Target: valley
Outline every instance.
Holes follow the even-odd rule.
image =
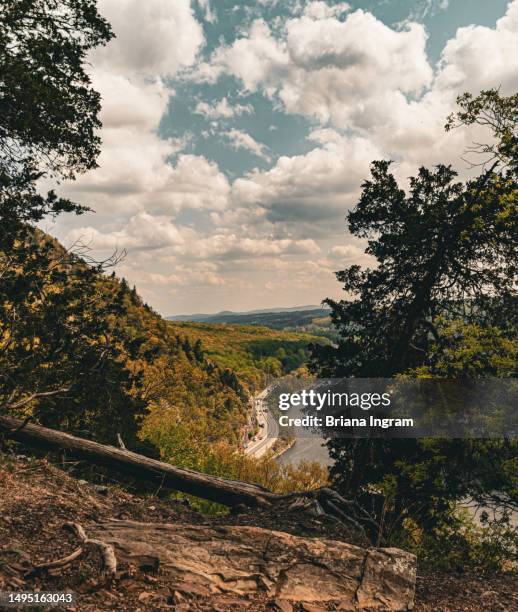
[[[309,347],[313,344],[327,345],[331,342],[326,338],[298,330],[291,331],[274,329],[261,325],[246,325],[229,323],[181,322],[168,321],[167,324],[172,333],[187,338],[192,345],[200,340],[205,358],[220,367],[230,369],[254,392],[261,390],[272,380],[304,367],[309,356]]]

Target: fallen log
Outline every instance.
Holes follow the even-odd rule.
[[[134,477],[157,483],[159,485],[229,506],[236,506],[242,504],[249,506],[268,506],[278,496],[259,486],[200,473],[193,470],[177,467],[130,451],[99,443],[31,423],[26,423],[13,417],[0,415],[0,433],[19,442],[40,448],[47,448],[51,450],[66,450],[71,456],[127,473]]]
[[[251,507],[267,507],[281,503],[296,511],[304,511],[314,516],[327,515],[351,528],[365,538],[367,530],[372,540],[378,534],[378,526],[365,511],[353,501],[346,500],[328,487],[309,492],[299,492],[283,495],[275,494],[261,486],[200,473],[193,470],[182,468],[123,449],[95,442],[8,416],[0,415],[0,434],[25,444],[52,450],[66,450],[70,456],[98,465],[106,466],[110,469],[128,473],[133,477],[149,482],[154,482],[162,488],[168,488],[232,507],[244,506]]]

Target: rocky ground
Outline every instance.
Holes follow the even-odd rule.
[[[71,477],[64,471],[44,461],[0,456],[0,590],[71,590],[77,594],[77,611],[117,610],[142,611],[168,609],[181,611],[272,610],[317,612],[321,610],[349,609],[337,600],[324,603],[307,603],[279,599],[255,592],[241,596],[234,594],[213,594],[208,588],[178,578],[174,579],[154,563],[153,558],[140,557],[137,566],[120,559],[115,578],[108,578],[102,570],[102,557],[99,549],[89,548],[66,567],[33,571],[37,565],[65,557],[79,548],[77,534],[63,526],[71,521],[82,525],[89,536],[99,524],[112,519],[129,523],[135,521],[157,525],[200,526],[201,531],[239,527],[252,530],[261,527],[307,538],[327,538],[346,543],[350,543],[350,533],[334,524],[280,513],[246,513],[211,519],[192,511],[187,502],[162,500],[152,496],[142,497],[128,493],[117,487],[97,487]],[[518,610],[518,578],[511,576],[483,577],[467,575],[422,575],[418,573],[415,609],[420,611],[489,610]]]

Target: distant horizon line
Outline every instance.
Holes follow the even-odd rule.
[[[330,308],[324,304],[320,303],[321,304],[316,304],[285,307],[272,307],[242,311],[236,310],[236,311],[225,309],[213,312],[204,312],[186,313],[170,314],[165,316],[164,318],[176,317],[213,316],[224,314],[241,315],[253,314],[270,313],[292,311],[299,311],[310,310],[325,309]]]

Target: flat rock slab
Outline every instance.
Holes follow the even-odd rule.
[[[234,594],[243,596],[261,591],[276,599],[310,602],[339,600],[349,609],[408,610],[413,608],[416,573],[416,556],[396,548],[374,548],[368,549],[329,539],[299,537],[282,532],[247,526],[212,527],[206,526],[144,523],[121,520],[111,520],[88,528],[89,535],[114,545],[118,559],[138,567],[158,566],[174,580],[186,582],[205,588],[212,594]]]

